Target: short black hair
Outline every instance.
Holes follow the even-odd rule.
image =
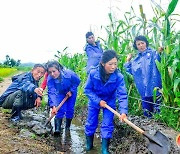
[[[85,38],[87,38],[92,35],[95,35],[91,32],[87,32],[85,36],[87,37]]]
[[[117,58],[118,61],[118,58],[117,53],[113,50],[107,50],[104,52],[103,53],[101,61],[103,63],[107,63],[109,61],[114,58]]]
[[[134,41],[133,46],[136,50],[138,50],[136,45],[136,41],[142,41],[146,42],[146,47],[150,46],[149,45],[149,43],[146,37],[141,35],[140,35],[136,37],[135,37]]]
[[[42,64],[35,64],[33,67],[33,69],[37,69],[35,68],[40,67],[43,68],[46,72],[46,67]]]

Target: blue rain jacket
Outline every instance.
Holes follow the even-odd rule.
[[[99,104],[101,100],[103,100],[107,102],[107,104],[114,108],[115,108],[116,104],[115,102],[117,97],[118,100],[120,113],[124,113],[127,114],[128,110],[128,105],[127,94],[124,80],[123,75],[119,72],[121,71],[117,70],[113,73],[110,76],[107,82],[104,84],[100,78],[99,67],[97,68],[92,70],[89,75],[87,80],[86,83],[84,91],[87,96],[89,100],[89,101],[88,105],[95,108],[100,108],[100,106]]]
[[[90,45],[92,44],[87,44],[85,48],[86,54],[88,59],[87,60],[87,64],[86,68],[88,75],[89,73],[91,69],[91,68],[96,67],[99,63],[101,59],[103,52],[103,51],[100,45],[100,41],[97,41],[96,44],[96,46]]]
[[[132,75],[133,75],[135,83],[139,93],[140,93],[141,97],[149,97],[153,96],[153,89],[156,87],[162,88],[162,85],[160,73],[157,68],[156,64],[156,60],[160,61],[160,56],[157,51],[150,49],[152,48],[148,48],[143,52],[139,52],[137,56],[131,61],[125,64],[126,71]],[[156,94],[159,95],[159,93]]]
[[[68,69],[63,69],[60,73],[60,79],[53,79],[49,74],[48,77],[47,81],[48,91],[48,99],[50,107],[56,106],[57,107],[64,98],[69,91],[71,91],[72,95],[64,104],[60,109],[56,115],[56,117],[60,118],[64,118],[63,117],[65,113],[67,118],[72,118],[74,113],[74,107],[76,99],[77,93],[77,89],[80,83],[80,78],[72,71]],[[68,110],[68,113],[66,113],[67,112]]]
[[[29,108],[33,107],[34,106],[34,102],[38,95],[33,91],[35,90],[33,89],[38,88],[38,81],[34,80],[34,79],[31,72],[27,72],[22,78],[21,80],[17,79],[11,83],[11,84],[7,89],[2,95],[0,98],[0,104],[4,103],[3,102],[9,94],[16,92],[17,90],[21,90],[24,94],[25,92],[27,97],[28,95],[31,99],[31,101],[33,96],[33,100],[30,105],[26,104],[27,105],[26,108],[28,108],[28,106],[30,107]],[[26,100],[28,101],[27,98]]]
[[[118,70],[111,74],[107,82],[104,84],[100,78],[99,67],[95,69],[92,69],[90,73],[86,82],[85,89],[84,91],[89,100],[88,105],[88,115],[85,127],[85,133],[88,137],[94,134],[98,125],[98,115],[100,111],[100,106],[99,104],[101,100],[102,100],[106,101],[108,105],[112,107],[114,110],[116,107],[116,97],[118,100],[119,106],[119,110],[121,114],[123,113],[127,114],[128,110],[128,102],[126,89],[123,76]],[[102,138],[112,138],[112,133],[114,129],[113,119],[114,115],[112,112],[107,109],[103,109],[103,117],[101,129],[101,134]]]

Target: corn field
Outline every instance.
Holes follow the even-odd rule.
[[[116,51],[119,56],[119,60],[118,67],[121,71],[124,76],[129,97],[129,113],[133,115],[142,115],[141,103],[139,99],[140,97],[134,84],[133,78],[126,73],[123,66],[126,61],[126,57],[128,53],[136,53],[132,46],[134,38],[138,35],[142,35],[146,36],[149,42],[151,48],[158,50],[158,48],[162,46],[165,50],[161,54],[161,62],[156,62],[158,68],[161,74],[162,80],[162,89],[159,89],[163,96],[163,102],[161,108],[161,113],[155,116],[157,118],[176,130],[180,130],[180,64],[180,31],[174,29],[175,25],[180,23],[180,14],[172,14],[177,5],[178,0],[173,0],[169,3],[167,11],[164,11],[161,6],[153,2],[152,8],[154,13],[154,17],[149,20],[146,19],[146,15],[144,14],[142,5],[139,6],[140,16],[137,16],[134,12],[134,10],[131,6],[131,12],[126,12],[124,15],[124,19],[116,19],[110,11],[109,16],[109,25],[103,26],[101,27],[107,32],[107,38],[100,38],[102,46],[104,50],[108,49],[112,49]],[[81,80],[81,84],[79,88],[77,102],[76,107],[80,108],[87,105],[87,99],[83,92],[84,85],[87,77],[85,69],[86,63],[86,58],[85,54],[76,54],[72,56],[65,53],[65,51],[61,52],[58,51],[56,56],[61,64],[73,70],[80,76]],[[156,92],[156,89],[153,91]]]

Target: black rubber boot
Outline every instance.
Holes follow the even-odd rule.
[[[72,119],[70,119],[66,118],[66,127],[65,125],[66,130],[70,130],[70,127]]]
[[[90,136],[86,136],[86,150],[89,151],[93,148],[93,145],[94,135]]]
[[[61,130],[62,120],[64,119],[56,118],[54,120],[55,125],[55,129],[54,136],[60,136]]]
[[[12,113],[11,117],[11,121],[16,122],[21,120],[22,118],[23,120],[21,113],[21,107],[17,107],[13,106],[12,110],[11,114]]]
[[[109,154],[109,150],[108,152],[109,147],[110,139],[108,139],[102,138],[102,154]]]

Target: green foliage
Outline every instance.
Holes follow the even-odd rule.
[[[4,80],[1,76],[0,78],[0,82],[4,81]]]
[[[12,58],[11,59],[9,55],[6,55],[6,59],[4,63],[4,65],[11,66],[9,67],[19,66],[21,62],[21,60],[17,60],[17,61]]]
[[[174,128],[179,131],[180,131],[180,117],[178,113],[178,110],[163,108],[165,107],[161,107],[161,114],[157,114],[155,115],[157,119],[161,120],[162,121],[168,125],[170,127]]]
[[[34,139],[38,138],[37,137],[36,134],[32,133],[34,134],[31,134],[31,138]]]
[[[16,71],[17,73],[17,69],[15,68],[1,68],[0,66],[0,77],[6,77],[15,73]]]

